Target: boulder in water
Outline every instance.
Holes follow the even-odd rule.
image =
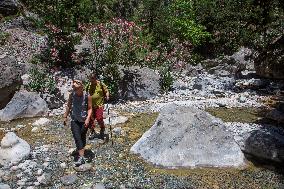
[[[139,154],[145,159],[155,165],[171,168],[184,167],[236,167],[243,166],[245,158],[241,150],[229,132],[227,132],[223,123],[220,119],[217,119],[206,112],[192,107],[185,107],[174,104],[170,104],[161,111],[154,125],[132,146],[131,151],[134,153]]]

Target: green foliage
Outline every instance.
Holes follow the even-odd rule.
[[[165,65],[161,67],[160,72],[160,85],[162,92],[168,92],[171,88],[173,84],[173,82],[174,80],[170,71],[170,66],[166,63]]]
[[[33,67],[29,72],[30,78],[30,82],[29,82],[27,87],[30,91],[54,93],[56,88],[56,83],[54,79],[48,74],[47,74],[46,70],[40,70],[36,67]]]
[[[5,45],[6,42],[10,36],[10,34],[6,32],[0,31],[0,45]]]
[[[205,27],[201,25],[196,23],[195,16],[193,9],[193,6],[192,1],[182,0],[177,0],[172,4],[170,5],[167,11],[168,13],[167,21],[169,26],[167,27],[172,28],[172,29],[175,35],[177,35],[180,39],[185,40],[189,40],[194,46],[199,45],[203,42],[208,38],[210,37],[210,33],[206,32]]]
[[[230,54],[237,50],[241,46],[247,46],[259,49],[260,41],[262,41],[264,46],[267,45],[266,41],[270,41],[275,37],[281,35],[283,32],[283,21],[284,23],[283,7],[281,8],[279,0],[260,1],[250,0],[239,1],[229,0],[225,1],[221,0],[194,0],[194,11],[197,22],[205,26],[207,31],[212,34],[211,40],[203,46],[208,50],[205,51],[215,55],[222,54]],[[273,36],[271,30],[275,31]]]

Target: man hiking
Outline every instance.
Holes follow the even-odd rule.
[[[87,88],[87,92],[91,95],[92,99],[92,106],[93,106],[92,110],[91,129],[91,134],[89,138],[91,140],[95,138],[96,136],[95,129],[94,131],[95,125],[95,121],[96,119],[100,127],[99,139],[100,139],[104,140],[104,136],[105,128],[103,117],[104,105],[105,100],[109,101],[109,92],[106,85],[102,82],[98,80],[95,73],[93,73],[90,77],[90,84]]]
[[[85,163],[85,159],[84,156],[85,150],[84,148],[86,144],[86,136],[92,113],[92,97],[85,91],[84,90],[83,84],[81,80],[74,80],[72,86],[73,90],[69,95],[69,97],[67,103],[66,111],[64,115],[64,124],[65,126],[67,122],[67,118],[70,113],[71,117],[71,129],[79,156],[76,162],[75,161],[75,166],[79,166]]]

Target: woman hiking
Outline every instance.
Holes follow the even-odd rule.
[[[104,140],[104,135],[105,127],[103,118],[104,104],[105,100],[109,101],[109,92],[106,85],[102,82],[98,80],[95,73],[93,73],[90,77],[90,84],[87,88],[87,92],[91,95],[92,99],[92,110],[91,129],[91,134],[89,138],[91,140],[95,138],[96,136],[95,129],[94,131],[95,125],[95,121],[96,119],[100,127],[100,131],[99,138],[100,139]]]
[[[90,95],[84,90],[83,84],[81,80],[73,80],[73,82],[72,86],[73,90],[69,95],[69,97],[67,103],[66,111],[64,115],[64,124],[65,126],[67,122],[67,118],[70,113],[71,117],[71,129],[79,156],[76,162],[75,161],[75,166],[79,166],[85,163],[85,159],[84,156],[85,150],[84,148],[86,144],[86,136],[92,113],[92,99]]]

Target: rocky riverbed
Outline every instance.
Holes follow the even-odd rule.
[[[145,162],[137,156],[129,152],[130,148],[155,121],[157,113],[125,113],[123,114],[131,119],[127,122],[114,127],[122,129],[120,133],[114,136],[113,140],[103,144],[99,141],[88,141],[87,148],[92,151],[93,159],[88,165],[83,172],[74,170],[72,153],[74,145],[69,126],[64,127],[59,118],[53,117],[50,124],[41,127],[35,131],[33,124],[37,119],[28,119],[12,121],[11,123],[1,123],[0,138],[3,138],[5,132],[10,131],[16,132],[18,136],[27,141],[31,146],[31,155],[25,160],[16,164],[11,164],[1,167],[0,182],[7,184],[12,188],[98,188],[103,185],[106,188],[280,188],[284,188],[283,175],[279,169],[272,166],[262,167],[249,162],[247,167],[236,169],[224,169],[210,168],[188,169],[170,170],[158,168]]]

